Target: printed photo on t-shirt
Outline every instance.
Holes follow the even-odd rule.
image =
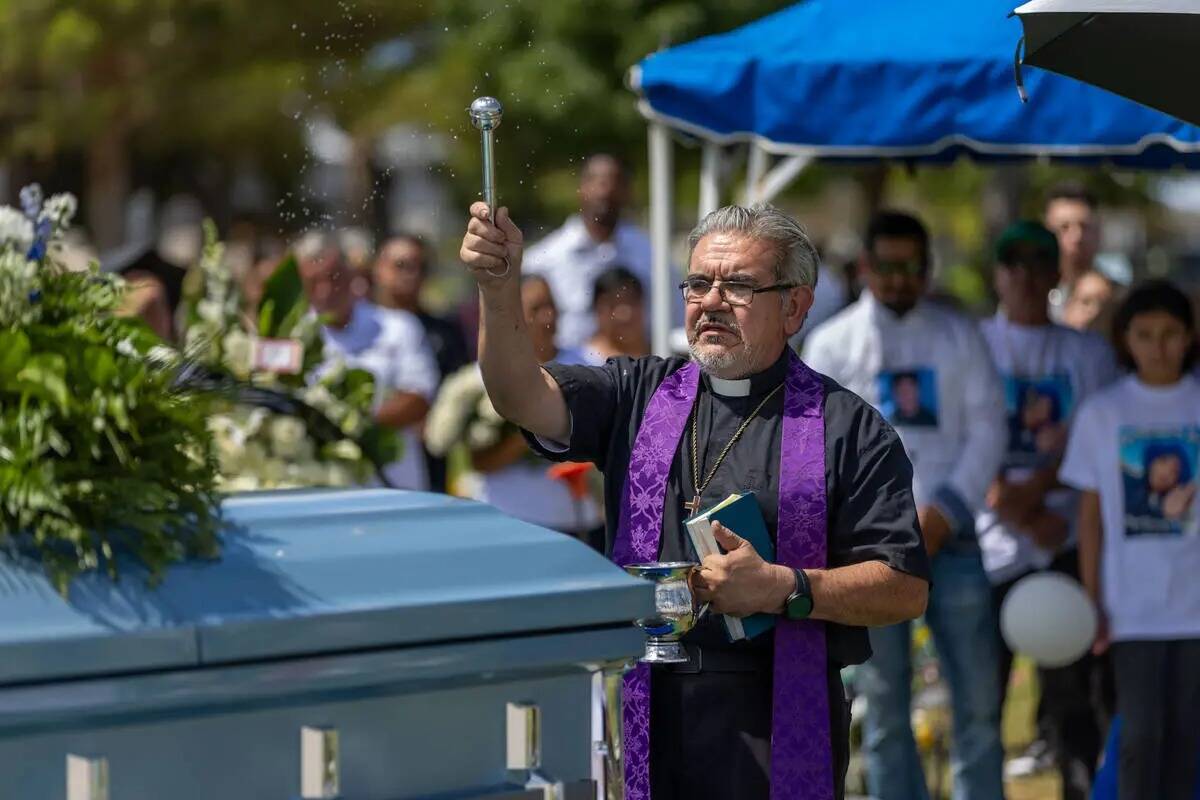
[[[1200,428],[1195,426],[1171,429],[1150,429],[1125,426],[1120,429],[1120,458],[1124,488],[1125,536],[1130,537],[1150,535],[1192,535],[1197,533],[1196,494],[1197,465],[1200,458]]]
[[[921,367],[902,370],[881,371],[877,378],[880,403],[880,411],[893,426],[936,427],[938,423],[938,403],[936,375],[933,369]]]
[[[1065,449],[1069,430],[1068,421],[1072,411],[1073,393],[1069,375],[1061,373],[1035,378],[1004,376],[1009,429],[1008,461],[1010,465],[1036,466],[1058,455]]]

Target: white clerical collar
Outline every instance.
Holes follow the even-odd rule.
[[[712,391],[716,394],[729,397],[745,397],[750,395],[751,389],[751,379],[748,378],[731,380],[719,378],[715,376],[709,375],[709,380]]]

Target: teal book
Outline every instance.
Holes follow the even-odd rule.
[[[685,521],[689,536],[700,560],[710,554],[723,554],[724,550],[718,545],[712,533],[712,522],[716,521],[750,543],[764,560],[773,563],[775,559],[775,545],[768,531],[754,492],[731,495],[711,508]],[[755,637],[774,626],[775,614],[756,614],[742,618],[723,614],[727,635],[731,641]]]

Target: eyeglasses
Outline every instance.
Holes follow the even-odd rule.
[[[782,283],[764,287],[756,287],[748,283],[733,281],[722,281],[716,282],[703,278],[689,278],[680,283],[679,288],[686,303],[698,303],[703,301],[715,286],[722,301],[731,306],[747,306],[752,303],[755,295],[762,293],[796,288],[797,284]]]
[[[872,259],[870,262],[871,270],[880,275],[898,275],[914,277],[924,274],[925,266],[921,261],[891,261]]]

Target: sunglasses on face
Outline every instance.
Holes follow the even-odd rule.
[[[886,260],[872,259],[870,263],[872,271],[880,275],[897,275],[911,277],[921,276],[925,271],[925,266],[921,261],[895,260]]]

